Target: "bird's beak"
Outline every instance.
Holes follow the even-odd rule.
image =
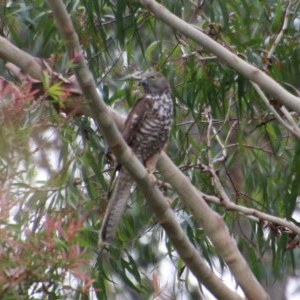
[[[146,79],[143,77],[142,77],[139,82],[138,86],[143,86],[143,88],[146,84],[147,86],[147,79]]]

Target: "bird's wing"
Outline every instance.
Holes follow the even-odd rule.
[[[135,104],[131,110],[125,122],[122,133],[124,139],[129,146],[132,146],[133,141],[134,141],[139,128],[141,123],[142,123],[146,116],[149,108],[149,102],[147,98],[143,97],[141,97]]]

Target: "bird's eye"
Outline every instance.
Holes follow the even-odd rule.
[[[151,75],[151,80],[155,81],[157,78],[154,74],[152,77]]]

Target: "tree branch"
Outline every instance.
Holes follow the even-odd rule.
[[[22,71],[36,79],[41,80],[43,79],[43,70],[40,64],[39,63],[40,60],[31,56],[31,55],[19,49],[13,45],[6,39],[1,36],[0,37],[0,58],[11,62],[20,67]]]
[[[272,45],[268,53],[266,58],[267,60],[263,68],[263,70],[267,72],[270,70],[271,62],[272,57],[277,47],[283,38],[284,34],[288,27],[289,18],[291,14],[291,10],[294,5],[296,4],[297,0],[289,0],[285,10],[283,21],[280,31]]]
[[[296,138],[300,139],[300,130],[295,123],[295,122],[288,111],[283,107],[281,109],[287,119],[291,125],[284,121],[283,119],[276,110],[270,103],[269,101],[263,92],[257,84],[253,82],[251,82],[252,85],[260,97],[268,108],[272,112],[274,116],[281,125],[293,134]]]
[[[230,235],[221,216],[212,210],[207,204],[202,194],[192,185],[187,177],[177,168],[173,164],[166,154],[162,154],[162,158],[158,162],[158,168],[167,181],[171,184],[187,207],[191,210],[193,214],[197,219],[207,235],[214,245],[218,253],[227,264],[229,268],[246,295],[247,299],[270,299],[252,273],[246,261],[239,251],[235,242]]]

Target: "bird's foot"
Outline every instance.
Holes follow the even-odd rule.
[[[149,174],[150,179],[152,184],[155,185],[159,182],[158,181],[154,174],[152,173],[153,174]]]
[[[171,205],[173,201],[171,198],[167,197],[165,197],[165,198],[169,205]]]
[[[155,170],[157,161],[159,157],[160,153],[158,153],[154,155],[149,159],[145,162],[145,166],[148,172],[150,179],[153,184],[153,185],[157,184],[158,180],[157,179],[153,174]]]
[[[154,172],[149,172],[148,170],[148,172],[150,179],[151,183],[154,185],[156,185],[158,182],[158,180],[153,173]]]

